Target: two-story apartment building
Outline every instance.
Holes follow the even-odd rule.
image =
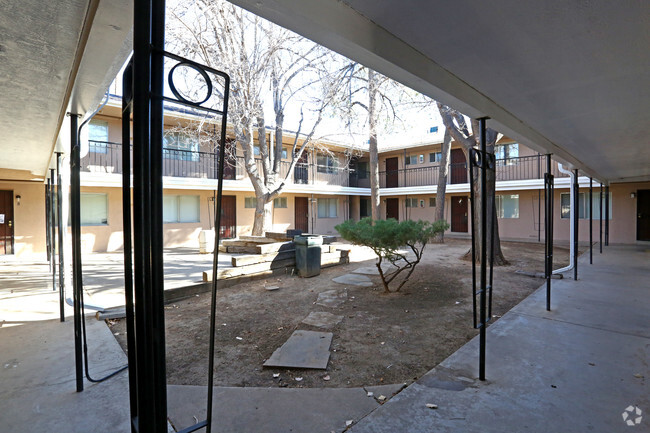
[[[293,229],[324,234],[336,234],[335,226],[347,219],[359,219],[370,215],[370,197],[367,151],[333,142],[320,142],[307,149],[292,173],[288,175],[282,194],[273,203],[273,231]],[[164,184],[163,209],[165,247],[197,247],[200,231],[213,228],[217,171],[217,158],[213,145],[193,139],[181,128],[193,119],[189,113],[167,112],[164,158]],[[83,140],[81,166],[82,244],[83,251],[116,251],[122,249],[122,158],[120,102],[116,97],[99,112],[87,127],[87,140]],[[441,145],[440,134],[432,134],[431,139],[412,143],[392,143],[380,149],[380,177],[381,215],[387,218],[433,220],[436,205]],[[546,157],[503,137],[497,144],[497,211],[502,239],[539,240],[544,239],[543,212],[544,201],[543,182]],[[44,186],[31,183],[15,183],[3,179],[0,189],[6,191],[0,214],[12,222],[12,231],[0,237],[0,253],[41,254],[46,251],[45,214],[46,200]],[[225,169],[221,234],[226,238],[250,233],[254,220],[255,198],[252,185],[244,168],[242,149],[230,144]],[[648,206],[650,183],[611,184],[609,201],[610,243],[628,243],[650,240],[648,223],[642,210]],[[469,185],[466,159],[462,149],[452,143],[450,168],[445,205],[445,218],[450,224],[450,235],[467,236],[469,228]],[[570,178],[553,161],[553,173],[556,178],[554,239],[561,241],[569,239]],[[579,176],[580,194],[579,203],[580,239],[588,240],[589,199],[589,178]],[[293,137],[285,136],[280,172],[285,175],[289,168]],[[600,184],[594,183],[594,229],[597,234],[600,211]]]

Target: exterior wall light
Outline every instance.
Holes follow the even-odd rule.
[[[633,191],[630,195],[630,198],[634,199],[636,197],[636,193],[634,192]]]
[[[21,202],[21,197],[20,195],[16,195],[15,200],[16,200],[16,204],[19,206]]]

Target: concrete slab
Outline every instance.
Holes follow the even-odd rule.
[[[650,320],[650,297],[648,255],[634,247],[608,247],[604,256],[594,255],[594,266],[588,265],[588,257],[580,258],[579,281],[565,280],[553,282],[553,311],[545,312],[544,286],[488,328],[487,337],[487,382],[478,381],[478,337],[472,340],[434,369],[364,419],[350,431],[355,432],[433,431],[440,432],[491,432],[516,431],[536,432],[565,431],[625,432],[630,430],[621,415],[630,404],[650,412],[650,398],[645,381],[650,375],[649,359],[650,337],[647,333]],[[644,418],[637,431],[650,431],[650,419]],[[434,411],[427,404],[438,405]]]
[[[312,331],[298,330],[293,332],[289,339],[279,348],[275,350],[271,357],[263,364],[266,367],[300,368],[311,369],[326,369],[330,355],[329,349],[333,336],[331,332],[320,332]]]
[[[311,312],[301,323],[321,328],[326,329],[333,327],[340,323],[344,316],[334,315],[330,313],[326,312]]]
[[[351,274],[345,274],[334,278],[331,280],[340,284],[357,286],[364,287],[371,287],[374,285],[371,280],[367,276],[353,273]]]
[[[378,270],[376,266],[366,266],[355,269],[352,272],[356,274],[379,276]],[[382,267],[382,270],[384,270],[384,267]]]
[[[345,302],[348,298],[347,291],[346,289],[332,289],[334,290],[329,290],[319,293],[317,298],[316,305],[319,305],[327,307],[334,308],[339,306]]]
[[[345,430],[347,421],[357,421],[380,405],[374,399],[368,398],[363,388],[321,389],[255,388],[250,387],[240,388],[216,387],[214,391],[213,418],[213,430],[222,433],[283,433],[287,432],[312,433],[320,433],[341,432]],[[196,422],[195,418],[203,421],[206,417],[206,387],[192,386],[168,385],[168,412],[170,420],[177,430],[188,427]]]

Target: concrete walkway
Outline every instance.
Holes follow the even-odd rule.
[[[438,366],[353,427],[350,432],[482,432],[650,432],[650,291],[650,252],[649,248],[609,246],[602,256],[595,252],[593,265],[588,264],[588,253],[580,258],[579,280],[553,280],[552,312],[545,311],[545,288],[541,288],[487,329],[487,382],[478,382],[478,338],[474,339]],[[622,414],[630,406],[641,408],[642,418],[637,425],[638,411],[625,417],[635,425],[627,425]],[[437,404],[437,409],[428,408],[427,404]],[[494,296],[499,296],[497,283]]]

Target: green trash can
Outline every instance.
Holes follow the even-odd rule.
[[[321,246],[323,243],[323,237],[320,235],[306,234],[296,235],[294,238],[296,253],[296,266],[300,277],[311,277],[320,275],[321,265]]]

